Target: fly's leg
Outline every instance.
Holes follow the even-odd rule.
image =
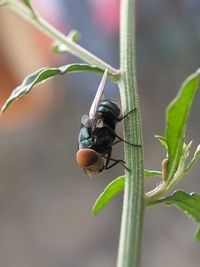
[[[123,116],[116,119],[119,121],[119,122],[126,118],[129,114],[135,111],[136,111],[136,107]]]
[[[115,133],[115,131],[106,125],[103,127],[107,127],[105,128],[113,135],[117,138],[119,139],[113,143],[113,145],[119,143],[119,142],[123,142],[129,145],[136,146],[137,147],[141,147],[141,145],[139,144],[133,144],[125,140],[121,137]]]
[[[139,144],[133,144],[125,140],[118,135],[114,132],[112,133],[114,134],[117,139],[118,137],[118,139],[115,143],[115,144],[119,142],[123,142],[129,145],[136,146],[137,147],[141,147],[141,145]]]
[[[135,111],[136,111],[136,106],[135,108],[128,112],[128,113],[121,117],[114,116],[114,113],[113,115],[115,119],[119,122],[123,120],[125,118],[131,113]]]
[[[131,170],[127,168],[125,164],[125,161],[124,161],[120,159],[114,159],[110,157],[111,155],[111,151],[109,151],[107,155],[108,156],[102,155],[106,160],[105,169],[109,169],[113,167],[118,164],[121,164],[126,170],[130,171]],[[115,161],[110,165],[109,164],[110,160],[111,161]]]
[[[126,170],[130,171],[130,169],[125,166],[121,161],[122,160],[116,160],[115,162],[110,165],[104,168],[106,169],[106,170],[111,168],[118,164],[121,164]]]
[[[121,142],[121,140],[117,140],[111,145],[114,145],[120,142]]]

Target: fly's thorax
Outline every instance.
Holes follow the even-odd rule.
[[[121,112],[119,106],[113,102],[109,100],[102,100],[99,104],[97,110],[98,113],[101,117],[104,123],[104,124],[108,125],[113,128],[114,131],[117,122],[118,122],[120,115]]]
[[[89,147],[93,149],[100,154],[104,155],[108,153],[112,150],[112,146],[114,142],[115,138],[115,136],[109,128],[110,127],[105,126],[104,127],[98,128],[95,129],[92,134],[92,142],[93,142],[91,147]]]
[[[97,112],[106,113],[111,113],[115,118],[119,118],[120,112],[121,112],[119,106],[115,103],[109,100],[102,100],[99,104],[97,110]]]

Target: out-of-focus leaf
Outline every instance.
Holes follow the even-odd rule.
[[[5,0],[0,0],[0,7],[2,7],[6,5],[7,3],[7,1]]]
[[[168,160],[169,158],[168,167],[168,182],[170,182],[178,168],[180,159],[182,155],[183,150],[185,130],[188,117],[194,96],[197,89],[199,85],[200,74],[200,70],[197,70],[194,74],[190,75],[184,82],[181,87],[179,92],[175,99],[170,103],[167,109],[166,116],[166,138],[168,149]]]
[[[15,101],[17,100],[24,95],[30,92],[32,88],[41,83],[49,79],[58,75],[62,75],[66,73],[79,72],[89,72],[104,73],[102,72],[104,71],[99,68],[95,67],[85,64],[72,64],[64,66],[57,68],[50,68],[48,67],[42,68],[31,74],[25,78],[21,85],[20,85],[15,89],[13,91],[5,103],[1,110],[2,113]]]
[[[200,241],[200,227],[199,227],[196,232],[196,236],[195,234],[196,237],[196,240],[199,241]]]
[[[162,144],[165,149],[169,148],[167,147],[167,143],[165,137],[158,135],[153,136]]]
[[[198,193],[193,193],[189,194],[181,190],[177,190],[171,195],[165,198],[161,199],[158,200],[159,203],[163,203],[167,205],[174,205],[179,209],[198,223],[200,223],[200,194]]]
[[[120,176],[122,177],[119,177],[114,180],[109,184],[108,185],[102,193],[98,198],[95,203],[92,210],[93,210],[93,214],[95,215],[101,211],[106,204],[114,197],[120,192],[124,189],[124,176]]]

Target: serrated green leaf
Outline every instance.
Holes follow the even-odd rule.
[[[181,190],[177,190],[171,195],[165,198],[157,200],[159,201],[157,202],[164,203],[167,205],[174,205],[188,216],[198,223],[200,223],[200,194],[196,193],[193,193],[189,194]]]
[[[189,194],[181,190],[177,190],[171,195],[165,198],[161,199],[158,200],[158,203],[164,203],[167,205],[172,205],[176,206],[179,210],[183,211],[187,216],[191,218],[199,224],[200,222],[200,194],[195,192]],[[200,241],[200,228],[198,228],[196,232],[196,240]]]
[[[195,237],[197,241],[200,241],[200,227],[199,227],[196,232]]]
[[[102,210],[105,205],[114,197],[120,192],[124,189],[124,176],[120,176],[122,177],[119,177],[114,180],[109,184],[108,185],[102,193],[98,198],[95,203],[92,209],[94,215],[96,215],[101,210]]]
[[[166,116],[166,139],[168,147],[168,155],[169,159],[168,168],[168,183],[172,179],[174,175],[177,170],[182,153],[183,149],[184,139],[186,124],[192,103],[194,96],[199,84],[200,74],[200,70],[197,70],[194,74],[190,75],[184,82],[181,87],[176,97],[170,104],[167,109]]]
[[[165,137],[158,135],[153,136],[162,144],[165,149],[168,149],[167,144]]]
[[[24,95],[30,92],[32,88],[41,83],[45,81],[58,75],[62,75],[66,73],[85,72],[89,72],[104,73],[102,72],[104,71],[99,68],[85,64],[72,64],[64,66],[57,68],[50,68],[48,67],[42,68],[31,74],[25,78],[21,85],[20,85],[14,90],[13,91],[5,103],[1,110],[2,113],[15,101],[17,100]]]
[[[200,145],[198,145],[194,154],[193,158],[192,159],[185,170],[183,171],[186,173],[192,168],[199,159],[200,157]]]

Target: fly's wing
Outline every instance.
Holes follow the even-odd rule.
[[[89,116],[90,120],[95,121],[97,108],[99,104],[102,99],[104,89],[106,80],[107,78],[107,74],[108,70],[107,67],[104,73],[101,81],[97,90],[97,92],[94,99],[89,112]]]
[[[91,126],[91,121],[87,115],[83,115],[81,119],[81,125],[82,125],[87,128],[91,127],[92,125]]]

